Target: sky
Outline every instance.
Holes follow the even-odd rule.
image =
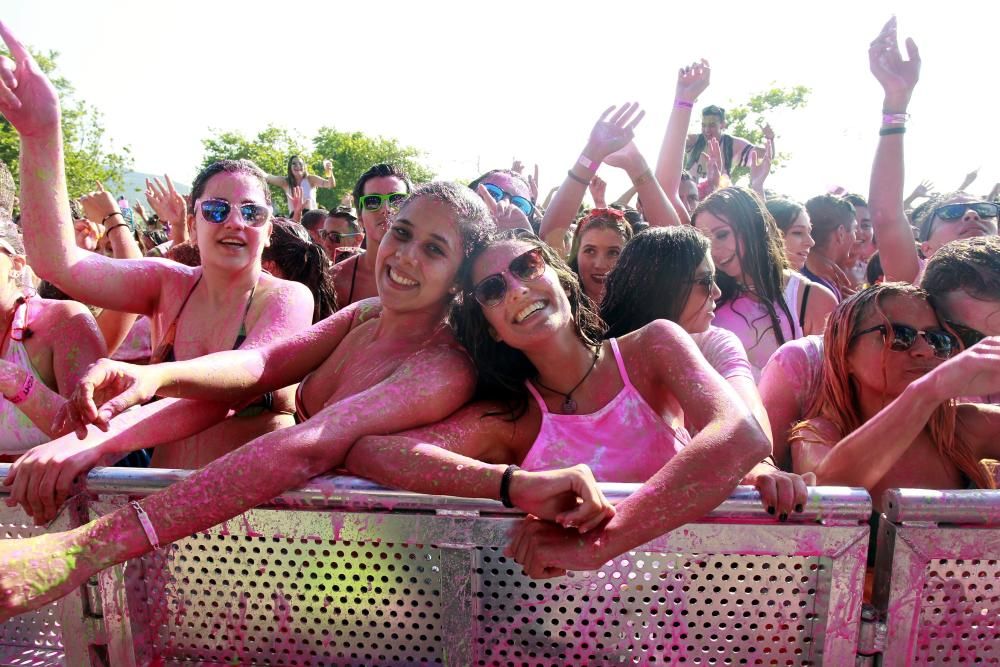
[[[813,90],[805,109],[771,114],[778,150],[791,156],[770,178],[766,187],[803,200],[837,185],[866,194],[881,112],[882,91],[868,70],[867,47],[889,16],[897,15],[901,37],[914,37],[924,62],[912,103],[906,143],[908,189],[927,178],[940,190],[955,189],[968,171],[982,167],[971,190],[984,195],[1000,177],[1000,142],[993,117],[1000,101],[992,26],[998,25],[1000,2],[874,0],[839,2],[597,2],[509,1],[495,5],[471,2],[260,2],[245,0],[146,2],[4,0],[2,17],[21,40],[37,49],[59,51],[59,71],[75,85],[76,96],[100,110],[110,139],[131,148],[136,171],[162,173],[190,183],[202,158],[202,139],[224,129],[254,134],[273,122],[309,138],[321,126],[395,138],[426,152],[425,161],[442,178],[471,179],[488,168],[509,167],[513,158],[540,166],[541,191],[559,184],[579,153],[601,111],[610,105],[637,100],[648,113],[636,131],[636,144],[653,165],[672,104],[678,67],[704,57],[711,62],[712,82],[698,104],[732,105],[772,86],[806,85]],[[629,186],[624,172],[604,165],[598,173],[609,182],[609,200]]]

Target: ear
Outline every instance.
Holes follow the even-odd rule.
[[[269,220],[262,231],[266,234],[264,242],[263,247],[266,248],[271,246],[271,238],[273,230],[273,223]]]
[[[491,338],[496,342],[503,342],[498,333],[491,325],[488,328],[488,332]]]

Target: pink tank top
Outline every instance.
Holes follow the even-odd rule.
[[[690,438],[678,415],[660,415],[646,401],[632,384],[623,363],[616,339],[610,338],[610,342],[624,387],[609,403],[591,414],[581,415],[551,414],[539,393],[529,381],[525,384],[535,398],[542,413],[541,426],[537,437],[521,465],[525,470],[534,471],[556,469],[583,463],[588,464],[599,482],[644,483],[689,442]]]

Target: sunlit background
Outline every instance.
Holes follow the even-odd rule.
[[[807,85],[813,91],[804,110],[772,114],[779,149],[791,157],[768,181],[769,188],[804,199],[837,184],[865,194],[880,120],[881,92],[867,66],[867,46],[889,15],[897,15],[901,34],[917,40],[924,63],[907,136],[907,188],[926,178],[942,190],[955,189],[969,170],[982,167],[972,190],[983,195],[1000,179],[1000,167],[992,158],[1000,147],[994,120],[998,99],[995,34],[1000,3],[982,2],[670,2],[354,2],[130,2],[6,0],[2,18],[34,49],[60,51],[59,70],[76,87],[76,96],[101,110],[110,139],[132,149],[135,171],[165,173],[190,183],[202,159],[202,140],[218,129],[255,134],[270,123],[292,129],[308,140],[320,126],[392,137],[427,152],[424,161],[442,178],[472,178],[488,168],[509,166],[513,157],[540,165],[542,193],[559,183],[576,158],[597,115],[608,105],[637,99],[647,111],[636,140],[652,165],[669,114],[678,66],[703,57],[712,63],[712,85],[698,103],[731,106],[771,86]],[[603,165],[610,200],[628,186],[623,173]]]

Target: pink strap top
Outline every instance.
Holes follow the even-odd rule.
[[[50,441],[49,436],[35,425],[19,408],[0,395],[0,454],[20,454],[35,446]],[[4,351],[0,355],[0,359],[29,371],[34,376],[37,383],[43,384],[42,379],[31,363],[28,353],[23,343],[23,334],[28,324],[28,301],[20,303],[15,311],[9,336],[5,346],[0,339],[0,348]]]
[[[598,481],[637,483],[645,482],[688,443],[690,438],[678,415],[660,415],[646,401],[632,384],[623,363],[616,339],[611,338],[610,342],[624,387],[609,403],[591,414],[571,415],[551,413],[539,393],[529,381],[525,384],[538,403],[543,416],[539,433],[521,465],[526,470],[536,471],[567,467],[581,463],[589,465]]]

